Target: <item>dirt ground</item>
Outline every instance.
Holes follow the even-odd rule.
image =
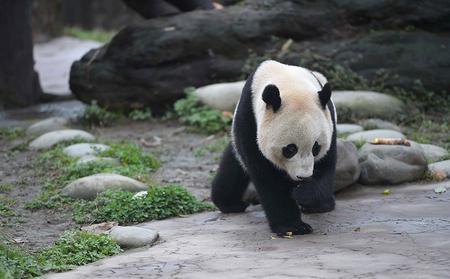
[[[128,121],[123,121],[113,126],[102,128],[96,128],[89,131],[96,135],[100,142],[125,140],[137,143],[147,150],[155,154],[162,163],[161,168],[152,176],[156,181],[167,183],[178,183],[186,187],[189,191],[202,200],[208,200],[209,196],[210,183],[220,156],[220,151],[202,151],[204,147],[225,135],[208,136],[188,132],[187,128],[174,121],[148,121],[144,122]],[[78,226],[72,222],[70,211],[60,209],[32,211],[25,209],[25,204],[33,199],[40,192],[42,187],[35,173],[33,163],[38,153],[28,150],[12,151],[13,148],[27,141],[23,139],[13,140],[0,140],[0,183],[11,183],[15,185],[13,190],[3,193],[7,198],[14,201],[13,207],[16,216],[9,218],[0,218],[0,232],[9,239],[19,243],[32,250],[50,245],[58,238],[63,231]],[[160,144],[150,147],[143,146],[142,141],[155,144],[160,140]]]

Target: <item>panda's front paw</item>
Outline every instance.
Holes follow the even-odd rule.
[[[312,233],[313,231],[312,227],[308,224],[303,222],[301,222],[296,225],[290,226],[280,226],[276,227],[273,231],[279,236],[302,235]]]

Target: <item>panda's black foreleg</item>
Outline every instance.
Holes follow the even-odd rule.
[[[230,213],[243,212],[249,204],[243,201],[243,197],[249,183],[249,178],[236,158],[230,143],[224,152],[216,175],[212,183],[212,190],[211,197],[214,204],[224,213]]]
[[[258,174],[257,171],[251,172],[257,174],[253,179],[259,198],[264,210],[270,226],[271,230],[279,235],[285,235],[288,233],[299,235],[308,234],[312,232],[312,227],[301,220],[301,215],[300,210],[295,200],[292,198],[291,193],[292,188],[291,185],[285,183],[269,171],[263,171]]]
[[[332,146],[326,157],[317,163],[314,168],[314,173],[312,177],[301,182],[299,187],[294,188],[293,192],[293,196],[301,207],[303,213],[323,213],[331,211],[335,208],[334,187],[336,155],[335,145],[333,143]]]

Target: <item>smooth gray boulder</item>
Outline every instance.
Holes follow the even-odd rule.
[[[217,109],[223,111],[228,111],[233,112],[240,97],[246,81],[236,81],[238,82],[223,83],[213,84],[197,88],[193,94],[198,97],[201,103],[212,108]]]
[[[63,194],[73,198],[80,199],[85,199],[90,200],[95,199],[98,194],[107,190],[112,189],[128,191],[133,192],[137,192],[147,190],[148,186],[138,181],[131,178],[116,174],[108,173],[102,173],[81,178],[74,181],[67,185],[62,191]]]
[[[75,163],[78,165],[86,164],[91,163],[103,163],[112,165],[116,166],[120,165],[120,161],[116,158],[106,157],[97,157],[93,155],[85,155],[87,156],[83,156]]]
[[[404,109],[404,103],[395,97],[381,93],[369,91],[333,91],[333,100],[337,110],[338,118],[341,114],[342,119],[361,119],[374,117],[384,119],[391,119],[397,117]]]
[[[355,124],[351,124],[343,123],[341,124],[337,124],[336,127],[337,132],[338,136],[341,135],[351,134],[354,133],[359,132],[364,130],[362,126]]]
[[[51,118],[45,119],[38,122],[34,124],[27,128],[26,133],[27,136],[32,137],[37,137],[46,133],[58,130],[64,129],[69,122],[68,119],[60,117],[53,117]]]
[[[353,142],[360,142],[358,141],[368,142],[372,141],[376,138],[405,138],[405,135],[399,132],[391,130],[377,129],[375,130],[371,130],[354,133],[348,136],[347,139]]]
[[[89,155],[95,155],[107,150],[111,148],[110,147],[106,145],[102,144],[86,143],[80,143],[72,145],[71,145],[63,149],[63,153],[71,157],[81,157]]]
[[[361,169],[359,163],[358,156],[358,152],[356,146],[352,142],[345,140],[337,139],[337,160],[335,182],[335,191],[338,191],[356,182],[360,175]]]
[[[369,185],[374,184],[387,185],[415,181],[421,179],[427,169],[427,162],[423,151],[420,145],[414,142],[411,142],[411,146],[397,145],[374,145],[367,142],[359,151],[359,160],[361,168],[360,183]]]
[[[360,125],[364,127],[365,130],[382,129],[392,130],[396,131],[401,132],[401,131],[400,127],[393,123],[377,118],[373,118],[369,119],[366,119],[359,122]]]
[[[445,173],[448,179],[449,177],[450,179],[450,160],[446,160],[444,161],[436,162],[428,165],[430,171],[436,173]]]
[[[153,244],[158,238],[158,232],[154,230],[150,229],[132,226],[116,226],[110,229],[109,235],[112,239],[118,243],[120,247],[125,248],[136,248],[145,246]]]
[[[81,130],[71,129],[64,129],[66,130],[51,131],[53,132],[46,133],[40,136],[34,140],[29,144],[30,149],[36,150],[47,149],[52,147],[62,142],[67,141],[75,140],[77,139],[87,141],[92,141],[96,138],[91,134],[87,132]]]
[[[429,144],[420,144],[422,148],[423,149],[428,162],[431,163],[437,162],[443,158],[447,157],[449,154],[447,150],[441,147],[435,145]]]

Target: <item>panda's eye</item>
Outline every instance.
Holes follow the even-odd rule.
[[[317,143],[319,142],[315,142],[313,146],[312,151],[313,156],[317,156],[319,153],[321,149],[321,146]]]
[[[282,153],[284,157],[288,159],[291,158],[297,153],[298,149],[296,145],[294,144],[290,144],[282,148]]]

